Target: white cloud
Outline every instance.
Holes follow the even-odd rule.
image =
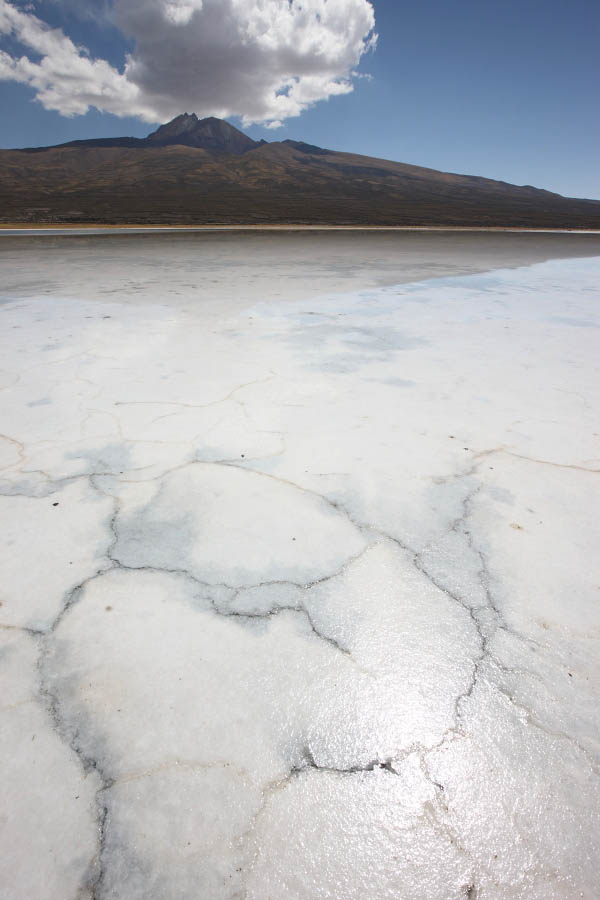
[[[0,80],[11,80],[30,85],[45,108],[57,110],[66,116],[84,114],[91,105],[119,115],[128,115],[131,108],[136,105],[141,116],[154,122],[152,110],[145,106],[138,87],[104,60],[92,60],[84,48],[79,48],[59,29],[52,29],[31,13],[23,12],[4,0],[0,0],[0,35],[10,35],[40,58],[34,61],[28,55],[14,56],[0,49]]]
[[[168,22],[177,25],[185,25],[189,23],[196,11],[201,11],[203,7],[203,0],[189,0],[182,2],[179,0],[166,0],[164,7],[164,14]]]
[[[201,115],[242,116],[244,123],[262,122],[273,128],[317,102],[352,90],[360,57],[375,45],[373,8],[369,0],[113,0],[111,19],[136,47],[126,59],[122,73],[103,59],[92,59],[85,48],[77,47],[61,29],[51,29],[32,13],[17,8],[14,1],[0,0],[0,35],[10,35],[29,50],[21,57],[0,50],[0,78],[18,81],[33,86],[40,103],[65,115],[82,114],[91,106],[119,115],[135,115],[149,122],[164,121],[185,110]]]

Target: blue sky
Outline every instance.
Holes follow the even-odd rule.
[[[362,54],[357,71],[371,77],[354,79],[354,92],[328,98],[288,119],[276,131],[255,123],[243,129],[253,137],[269,140],[296,138],[327,147],[403,161],[449,171],[483,175],[519,184],[531,184],[572,196],[600,198],[600,115],[600,1],[591,0],[423,0],[417,3],[398,0],[374,0],[377,47]],[[41,145],[88,137],[148,134],[153,106],[145,121],[133,116],[120,117],[93,109],[86,114],[68,117],[44,108],[31,85],[0,80],[0,147]],[[38,19],[63,30],[77,45],[87,46],[92,58],[102,58],[122,72],[125,54],[144,42],[151,48],[152,35],[127,18],[128,36],[123,31],[123,15],[116,25],[102,9],[101,1],[42,0],[32,10]],[[0,34],[0,47],[14,57],[26,51],[35,62],[41,54],[27,49],[14,37]],[[367,28],[361,18],[367,0],[346,0],[359,18],[348,31],[349,42]],[[189,93],[177,107],[177,81],[173,84],[170,110],[208,112],[189,108]],[[340,70],[349,63],[339,48],[331,51]],[[12,7],[27,12],[28,5],[11,0]],[[261,68],[260,54],[246,63]],[[240,92],[248,78],[248,72],[240,74]],[[240,126],[240,116],[230,115],[230,120]],[[230,61],[227,76],[235,78]],[[201,80],[209,81],[213,75],[204,73]],[[312,65],[307,57],[300,65]]]

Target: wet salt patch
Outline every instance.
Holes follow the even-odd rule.
[[[58,898],[73,894],[135,898],[332,897],[463,896],[533,898],[594,897],[598,841],[597,584],[590,563],[598,545],[598,446],[597,333],[600,260],[578,260],[345,294],[278,302],[203,306],[175,296],[149,304],[34,297],[4,306],[3,378],[0,507],[6,524],[1,616],[6,642],[0,665],[10,687],[3,713],[10,771],[3,879],[15,896]]]

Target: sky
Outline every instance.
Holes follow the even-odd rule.
[[[329,148],[554,190],[568,196],[600,199],[600,0],[332,0],[0,0],[0,147],[39,146],[92,137],[142,136],[181,112],[223,116],[258,140],[298,139]]]

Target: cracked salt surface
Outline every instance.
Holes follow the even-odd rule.
[[[139,292],[104,295],[76,251],[69,250],[90,284],[35,297],[16,290],[22,257],[12,260],[14,301],[5,302],[0,400],[0,508],[3,522],[0,657],[2,677],[2,897],[161,900],[413,899],[544,900],[597,897],[600,830],[598,637],[600,632],[597,517],[599,486],[598,293],[600,259],[557,261],[485,274],[320,294],[296,283],[287,300],[262,296],[245,286],[245,269],[221,294],[189,286],[167,300],[159,276],[145,303]]]

